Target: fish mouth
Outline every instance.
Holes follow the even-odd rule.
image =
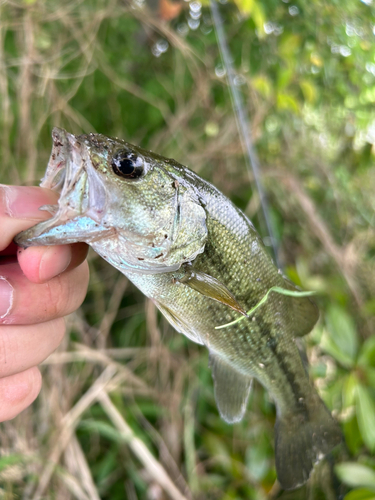
[[[100,221],[106,202],[106,192],[102,181],[91,164],[90,156],[86,144],[73,135],[60,128],[55,127],[52,132],[53,144],[50,158],[45,175],[40,186],[61,193],[57,205],[46,205],[39,208],[51,212],[52,218],[42,222],[17,235],[15,239],[16,244],[23,247],[42,245],[52,245],[74,243],[80,241],[91,242],[101,237],[110,230],[101,226]]]

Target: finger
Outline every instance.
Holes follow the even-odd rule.
[[[12,242],[13,238],[22,230],[26,229],[38,222],[50,218],[50,213],[39,210],[40,206],[47,204],[55,204],[58,199],[58,194],[48,189],[33,187],[10,186],[0,185],[0,226],[2,231],[0,245],[0,256],[14,254],[15,246]],[[75,245],[48,247],[34,247],[26,249],[19,249],[19,258],[20,264],[27,277],[31,280],[38,283],[46,281],[68,269],[72,269],[82,263],[87,254],[87,246],[81,243]]]
[[[36,398],[40,391],[42,381],[40,371],[36,366],[25,371],[0,379],[0,399],[1,403],[0,408],[0,422],[12,419],[31,404]]]
[[[19,373],[39,364],[51,354],[58,346],[62,340],[65,332],[65,324],[64,319],[60,318],[40,324],[23,326],[13,325],[2,325],[0,328],[0,378],[7,377],[14,374]]]
[[[30,281],[22,272],[17,262],[12,261],[0,266],[0,324],[19,325],[42,323],[69,314],[78,308],[84,300],[87,289],[89,274],[86,262],[71,271],[67,271],[45,283],[37,284]]]
[[[82,242],[70,245],[64,245],[41,247],[30,247],[26,249],[19,248],[18,253],[18,260],[21,268],[27,278],[34,283],[43,283],[62,273],[73,269],[81,264],[86,258],[88,250],[88,246]]]
[[[8,247],[14,238],[20,231],[24,230],[41,221],[52,217],[48,212],[39,210],[40,206],[48,204],[56,204],[58,198],[58,194],[48,189],[33,187],[10,186],[0,185],[0,223],[1,231],[0,252]]]

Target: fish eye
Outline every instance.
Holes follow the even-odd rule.
[[[142,158],[133,153],[129,153],[128,151],[123,150],[116,153],[112,158],[112,167],[115,174],[121,177],[131,179],[135,179],[140,177],[144,172],[144,162]]]

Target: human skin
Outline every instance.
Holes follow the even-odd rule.
[[[32,187],[25,187],[0,185],[0,402],[0,422],[12,419],[32,403],[40,392],[42,381],[38,365],[56,349],[62,340],[65,330],[64,316],[76,310],[81,304],[86,294],[89,275],[86,259],[87,245],[80,243],[62,246],[19,248],[13,243],[13,239],[19,232],[28,228],[37,223],[50,217],[49,212],[38,210],[41,205],[55,204],[58,198],[57,194],[47,189]]]

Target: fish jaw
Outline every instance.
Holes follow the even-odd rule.
[[[74,136],[59,128],[53,128],[53,146],[49,163],[44,177],[41,182],[41,186],[61,193],[57,205],[42,207],[40,209],[49,211],[54,215],[51,219],[42,222],[17,235],[14,242],[23,247],[46,245],[68,244],[82,241],[89,243],[107,235],[111,232],[111,228],[104,227],[100,216],[106,204],[106,192],[100,178],[93,168],[87,168],[90,160],[85,147]]]
[[[61,193],[58,205],[58,215],[61,222],[84,214],[97,222],[101,219],[108,202],[106,190],[102,178],[93,167],[87,146],[75,136],[62,129],[55,127],[52,132],[53,146],[46,173],[41,183],[41,187],[52,189]]]

